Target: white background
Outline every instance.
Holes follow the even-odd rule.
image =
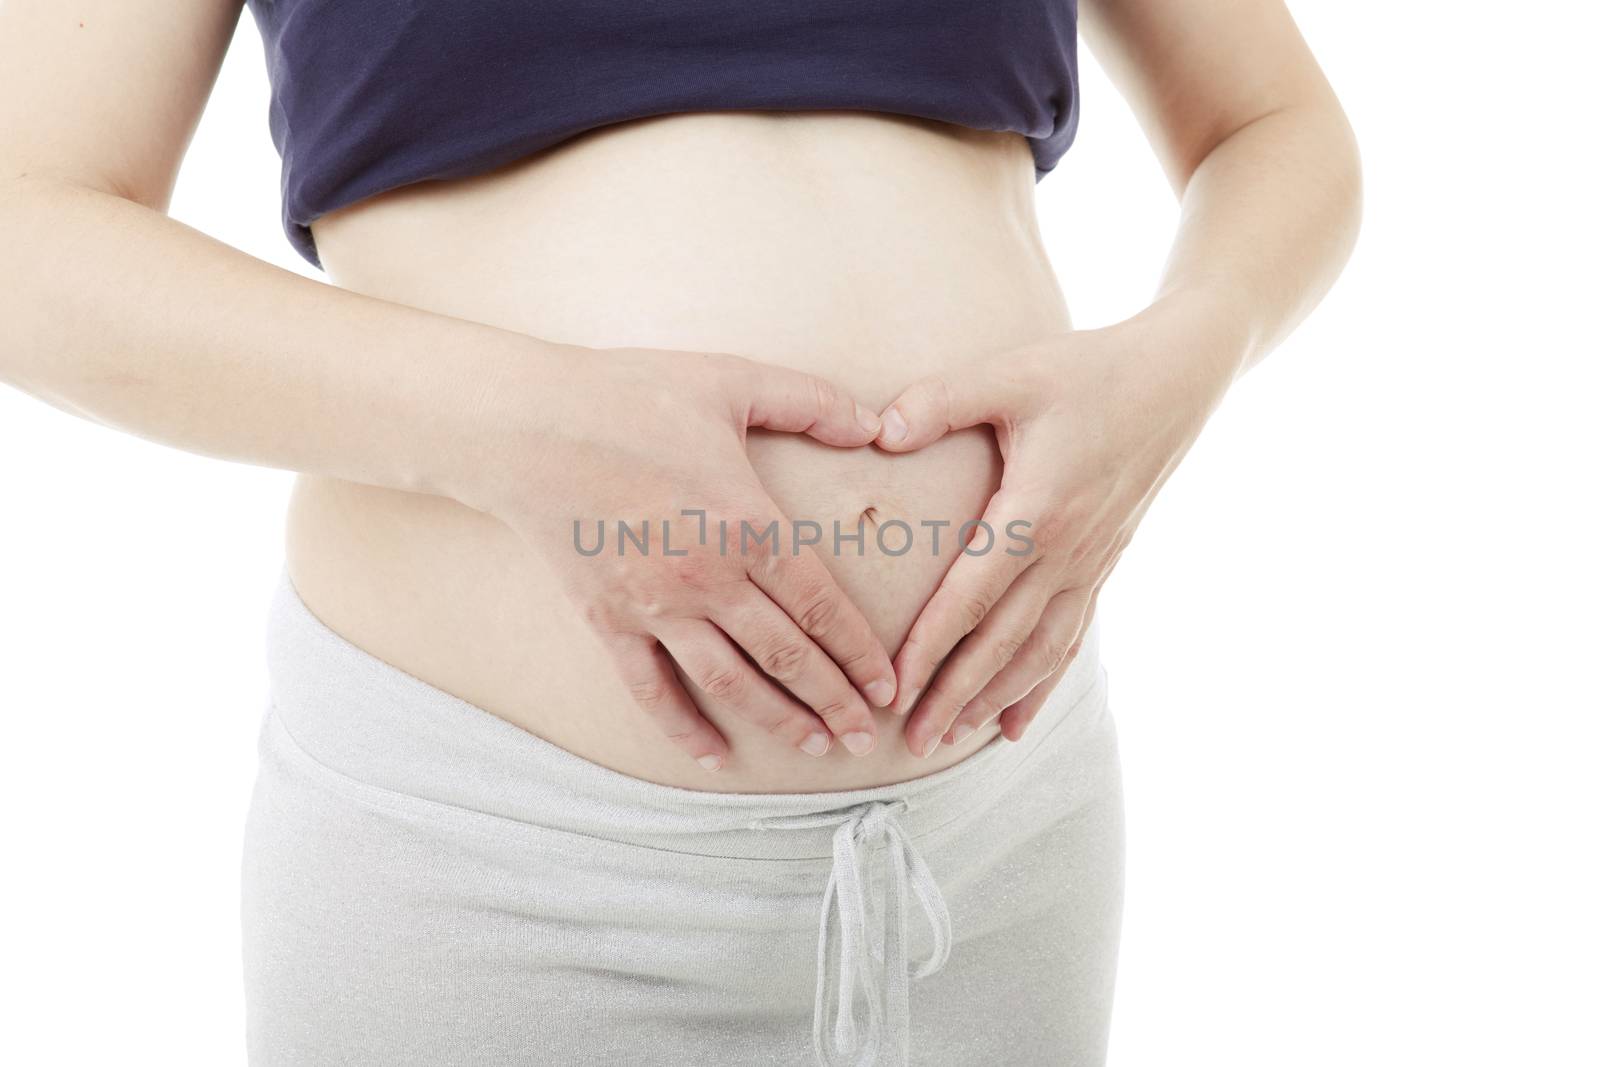
[[[1583,4],[1304,3],[1292,7],[1352,116],[1364,152],[1368,197],[1362,242],[1339,287],[1304,327],[1239,386],[1148,518],[1101,603],[1128,790],[1129,880],[1112,1064],[1600,1064],[1600,916],[1596,518],[1596,272],[1594,18]],[[90,425],[10,391],[0,392],[0,802],[4,842],[1,1060],[13,1063],[243,1063],[237,913],[239,847],[265,685],[261,646],[267,595],[278,570],[288,475],[188,456]],[[1086,55],[1080,141],[1038,192],[1048,242],[1080,326],[1101,325],[1133,311],[1152,288],[1176,209],[1127,109]],[[281,236],[260,42],[246,17],[182,176],[175,216],[265,259],[309,273]]]

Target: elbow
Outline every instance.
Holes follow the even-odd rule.
[[[16,219],[24,213],[32,217],[53,197],[76,194],[108,196],[142,206],[164,215],[168,214],[174,182],[167,180],[137,180],[113,173],[92,173],[78,167],[64,168],[29,166],[13,159],[0,162],[0,213],[8,220]]]
[[[1180,198],[1191,180],[1215,158],[1225,170],[1239,161],[1263,174],[1272,174],[1302,191],[1301,201],[1340,237],[1347,256],[1359,231],[1364,205],[1363,169],[1359,145],[1349,118],[1330,90],[1270,109],[1231,130],[1198,159],[1180,187]]]
[[[0,229],[7,237],[0,249],[0,321],[6,325],[0,332],[0,383],[40,397],[42,388],[39,380],[50,366],[42,334],[51,323],[70,319],[72,312],[62,309],[60,272],[49,256],[63,239],[64,221],[72,209],[67,197],[76,189],[67,181],[18,167],[6,166],[0,172]]]
[[[1361,226],[1364,210],[1364,178],[1360,148],[1352,125],[1337,100],[1330,100],[1322,110],[1321,138],[1326,146],[1322,152],[1333,214],[1344,237],[1344,254],[1347,258],[1355,243]]]
[[[1345,126],[1348,132],[1349,174],[1349,192],[1352,235],[1359,229],[1364,209],[1364,183],[1363,170],[1359,147],[1352,128],[1346,119]]]

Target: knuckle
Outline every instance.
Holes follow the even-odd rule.
[[[797,621],[801,627],[807,634],[818,637],[823,636],[830,632],[836,624],[839,617],[839,605],[832,597],[818,596],[810,599],[802,610]]]
[[[964,627],[964,632],[970,632],[976,628],[988,614],[989,602],[980,595],[963,591],[952,591],[953,606],[958,618]]]
[[[776,578],[780,570],[780,564],[778,560],[766,553],[759,551],[742,555],[741,561],[748,576],[759,585],[766,586]]]
[[[702,677],[700,686],[708,695],[720,701],[726,702],[735,700],[741,695],[744,688],[744,675],[735,668],[719,668],[711,671]]]
[[[639,613],[646,617],[657,618],[667,614],[670,600],[663,591],[658,589],[647,589],[640,592],[636,597],[634,603]]]
[[[809,648],[797,643],[785,641],[773,645],[763,650],[759,657],[759,661],[766,674],[780,681],[790,681],[799,676],[807,665],[809,658]]]
[[[660,708],[667,701],[669,694],[669,689],[665,683],[651,680],[631,683],[628,688],[633,699],[644,710],[652,712]]]
[[[841,700],[826,703],[816,708],[816,714],[826,722],[832,724],[848,715],[850,708],[850,703]]]
[[[1025,640],[1010,636],[1006,636],[996,641],[993,647],[993,656],[996,672],[1011,663],[1023,646]]]
[[[1094,531],[1089,531],[1083,536],[1070,542],[1064,557],[1072,573],[1087,576],[1097,573],[1099,569],[1098,564],[1105,550],[1106,539]]]
[[[825,416],[834,406],[837,400],[837,394],[832,385],[823,379],[816,377],[811,377],[811,384],[814,392],[815,412],[818,418]]]
[[[730,538],[736,545],[747,574],[763,581],[775,581],[783,575],[789,563],[789,557],[781,550],[784,537],[784,524],[769,517],[747,517],[730,524]]]
[[[1025,518],[1032,517],[1025,514],[1026,491],[1012,485],[1001,485],[990,498],[986,512],[996,517],[1013,518],[1020,517]]]
[[[1044,655],[1045,674],[1052,674],[1064,667],[1076,652],[1078,646],[1074,643],[1066,641],[1054,641],[1045,646]]]
[[[1033,518],[1032,536],[1039,544],[1057,545],[1065,538],[1069,525],[1068,517],[1062,512],[1056,511],[1045,513]]]
[[[704,589],[710,582],[712,568],[707,557],[699,553],[691,553],[685,556],[666,557],[666,568],[673,582],[680,586],[692,589]],[[661,599],[659,591],[655,591],[653,599],[658,603]],[[651,593],[647,592],[645,596],[651,599]]]
[[[596,630],[613,630],[613,622],[612,613],[606,604],[597,600],[585,601],[580,606],[580,614],[587,625]]]

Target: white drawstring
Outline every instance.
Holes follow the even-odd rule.
[[[804,828],[837,825],[832,841],[833,864],[821,903],[813,1034],[817,1060],[824,1067],[875,1067],[886,1036],[894,1042],[895,1063],[909,1063],[909,986],[912,975],[907,958],[907,888],[914,893],[933,932],[933,946],[928,958],[918,964],[915,977],[921,979],[938,971],[949,958],[951,935],[949,912],[936,882],[895,815],[909,809],[904,800],[871,802],[837,812],[763,820],[762,826]],[[831,1047],[828,1040],[829,930],[836,915],[839,929],[837,991]],[[867,863],[881,842],[888,856],[891,884],[886,886],[881,907],[872,892],[871,873]],[[868,1003],[865,1039],[858,1036],[854,1003],[858,983]],[[880,996],[878,974],[880,966],[884,979]]]

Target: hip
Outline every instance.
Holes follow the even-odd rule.
[[[891,1063],[1100,1062],[1113,985],[1123,877],[1120,772],[1104,674],[1089,648],[1021,743],[993,741],[959,764],[904,784],[810,793],[711,793],[642,781],[589,762],[375,659],[318,624],[283,581],[270,625],[271,706],[265,719],[244,864],[245,964],[253,1063],[513,1064],[538,1046],[541,1062],[619,1063],[652,1049],[652,1063],[807,1063],[839,1055]]]

